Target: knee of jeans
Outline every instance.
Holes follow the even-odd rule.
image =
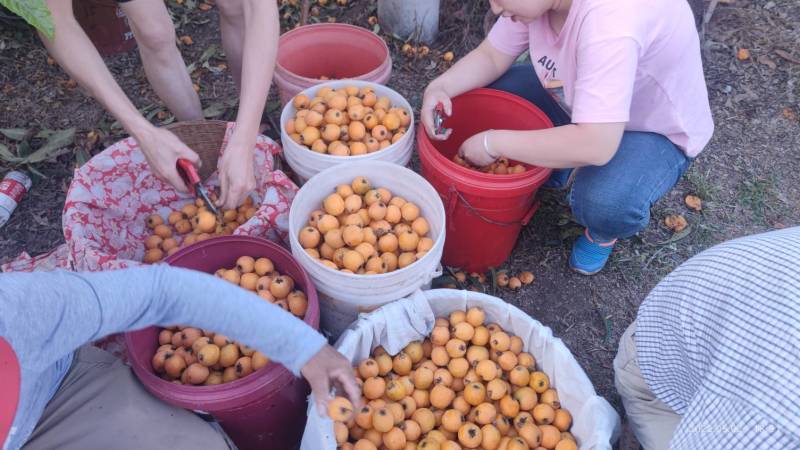
[[[636,196],[624,190],[597,186],[580,186],[577,180],[571,191],[570,198],[570,204],[576,220],[591,231],[593,236],[606,240],[630,237],[646,227],[649,221],[649,205],[640,204]]]

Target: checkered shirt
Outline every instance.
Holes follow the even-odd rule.
[[[721,244],[690,259],[662,281],[644,301],[639,311],[635,340],[642,375],[655,395],[683,417],[671,441],[670,449],[729,449],[800,449],[800,227],[742,238]]]

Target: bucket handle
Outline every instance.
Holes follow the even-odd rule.
[[[501,222],[490,219],[481,214],[476,208],[472,206],[466,198],[455,187],[451,185],[448,190],[448,195],[446,200],[447,206],[447,216],[451,215],[459,202],[465,206],[470,212],[485,222],[493,225],[507,227],[520,225],[524,226],[528,224],[539,207],[541,203],[537,196],[533,204],[520,221],[505,222]],[[453,221],[449,221],[449,227],[455,227]]]

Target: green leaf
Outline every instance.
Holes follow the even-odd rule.
[[[25,158],[32,153],[32,148],[29,141],[25,140],[24,140],[17,145],[16,152],[19,157],[24,159]]]
[[[16,164],[22,159],[9,150],[7,146],[1,143],[0,144],[0,159],[8,163],[12,164]]]
[[[65,129],[54,132],[43,146],[24,158],[24,163],[31,164],[53,159],[71,150],[65,147],[74,142],[75,128]]]
[[[208,119],[211,118],[215,118],[221,116],[228,108],[228,106],[222,102],[213,103],[203,110],[204,117]]]
[[[8,128],[6,129],[0,129],[0,134],[2,134],[8,138],[17,141],[21,141],[25,138],[29,131],[28,129],[20,128]]]
[[[78,168],[82,167],[91,158],[91,154],[87,150],[83,148],[78,148],[75,154],[75,161]]]
[[[44,34],[50,39],[54,39],[55,29],[51,14],[46,4],[45,0],[0,0],[0,5],[2,5],[21,17]]]

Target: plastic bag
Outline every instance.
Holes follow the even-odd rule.
[[[619,434],[620,418],[611,405],[603,398],[597,395],[588,377],[561,340],[553,336],[551,330],[522,311],[498,298],[474,292],[444,289],[425,291],[419,291],[408,298],[387,305],[369,314],[362,314],[354,324],[343,333],[336,345],[338,350],[354,364],[369,356],[372,349],[381,344],[390,355],[399,352],[410,341],[423,339],[432,330],[436,317],[447,316],[452,310],[463,310],[477,305],[485,310],[487,322],[496,322],[507,331],[521,337],[525,344],[525,350],[534,356],[540,369],[549,375],[552,386],[556,388],[562,405],[573,414],[572,433],[583,450],[611,449]],[[332,420],[318,415],[314,401],[309,398],[308,418],[301,446],[301,450],[336,449]]]

